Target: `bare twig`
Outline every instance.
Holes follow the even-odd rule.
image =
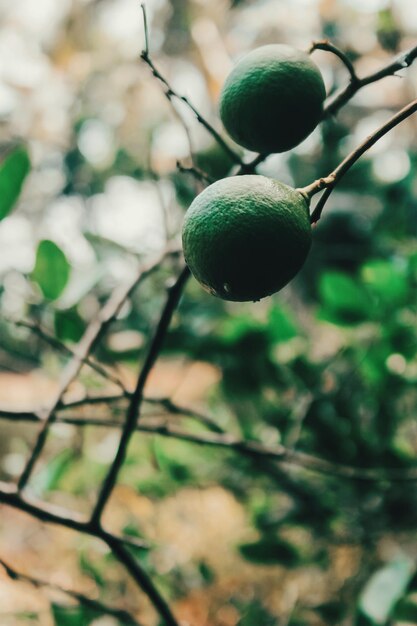
[[[206,120],[188,98],[174,90],[168,81],[156,67],[149,54],[149,46],[146,42],[148,41],[147,29],[146,10],[145,5],[141,4],[144,17],[145,40],[145,48],[141,53],[141,58],[150,68],[154,77],[160,81],[164,87],[164,91],[166,98],[170,101],[174,98],[184,103],[192,112],[195,116],[197,120],[208,132],[223,150],[232,160],[236,164],[242,165],[242,161],[240,157],[228,144],[222,137],[218,131]]]
[[[183,166],[179,160],[176,165],[178,170],[182,173],[188,174],[192,175],[195,179],[204,185],[211,184],[216,181],[205,172],[196,166],[189,167]]]
[[[67,589],[53,583],[37,578],[31,576],[18,571],[9,564],[0,558],[0,564],[4,569],[7,575],[13,580],[28,583],[37,588],[47,588],[64,594],[70,598],[76,601],[82,606],[91,609],[99,614],[104,614],[109,615],[129,626],[140,626],[139,622],[135,619],[133,615],[126,610],[113,607],[94,599],[74,590]]]
[[[102,405],[111,405],[129,397],[129,392],[126,392],[117,394],[93,395],[86,395],[80,398],[73,400],[62,400],[57,409],[61,411],[64,410],[75,409],[80,407]]]
[[[109,547],[121,563],[122,563],[149,598],[161,617],[163,618],[167,626],[180,626],[173,614],[169,606],[159,592],[149,576],[144,571],[137,561],[125,547],[119,542],[115,542],[109,538],[106,542]]]
[[[44,329],[40,324],[27,320],[22,320],[14,322],[16,326],[26,328],[35,334],[55,349],[72,357],[77,358],[76,352],[64,343]],[[82,359],[82,363],[87,365],[107,380],[111,382],[120,388],[125,392],[125,387],[123,381],[118,376],[95,361],[91,355],[88,355]]]
[[[325,204],[335,186],[336,186],[347,172],[362,155],[368,150],[382,137],[400,123],[417,111],[417,98],[402,109],[376,130],[373,134],[369,136],[337,166],[337,168],[326,177],[318,179],[309,185],[299,190],[308,200],[314,195],[324,189],[325,190],[318,202],[310,218],[311,223],[315,223],[319,220]]]
[[[50,426],[54,420],[55,413],[60,404],[65,393],[78,374],[85,360],[90,354],[110,323],[116,318],[126,300],[130,297],[135,288],[158,267],[167,254],[166,250],[145,267],[143,267],[133,281],[126,286],[114,291],[112,295],[98,314],[88,326],[76,349],[73,357],[64,371],[59,389],[49,408],[45,414],[44,421],[32,451],[18,482],[19,491],[24,489],[30,478],[35,465],[45,446]]]
[[[191,418],[206,426],[213,432],[224,433],[224,429],[219,426],[213,418],[188,407],[181,406],[175,403],[169,398],[144,398],[144,401],[148,403],[160,405],[170,414],[183,416]]]
[[[145,46],[144,51],[146,55],[149,55],[150,51],[149,40],[149,33],[147,15],[145,3],[141,3],[141,8],[143,16],[144,33],[145,41]]]
[[[0,481],[0,502],[22,511],[44,522],[60,525],[97,538],[106,543],[112,551],[115,556],[130,574],[139,588],[148,596],[154,607],[165,621],[168,626],[179,626],[166,603],[152,582],[148,575],[127,549],[126,545],[136,548],[144,548],[144,544],[139,540],[132,538],[121,538],[105,530],[98,524],[91,520],[85,521],[77,515],[64,513],[60,508],[42,503],[38,503],[19,493],[16,487]]]
[[[226,434],[198,434],[185,431],[166,423],[159,425],[152,425],[138,424],[138,430],[154,433],[167,437],[171,437],[191,442],[197,444],[224,448],[233,450],[248,456],[253,456],[261,458],[270,458],[282,464],[283,463],[329,476],[361,481],[378,482],[412,482],[417,480],[417,467],[407,468],[364,468],[338,464],[298,451],[293,450],[280,445],[269,446],[253,441],[245,441]]]
[[[77,426],[90,425],[99,425],[112,427],[115,425],[123,426],[121,422],[116,422],[106,419],[102,419],[100,425],[96,417],[88,418],[83,414],[79,417],[68,417],[67,410],[99,404],[108,405],[128,400],[133,396],[130,392],[113,396],[99,396],[66,403],[59,406],[56,413],[64,412],[64,416],[56,414],[55,423],[63,423]],[[158,406],[165,412],[170,415],[182,416],[190,418],[205,426],[213,432],[220,433],[224,431],[213,418],[190,407],[181,406],[174,402],[168,397],[157,398],[155,397],[143,397],[144,404]],[[9,420],[15,422],[26,422],[43,423],[44,419],[41,410],[37,411],[17,411],[4,409],[0,409],[0,420]]]
[[[317,41],[313,42],[308,53],[312,53],[316,50],[321,50],[330,52],[337,56],[342,62],[344,64],[350,75],[351,83],[355,83],[359,80],[356,73],[355,69],[352,63],[344,51],[343,51],[326,39],[326,40]]]
[[[19,493],[16,487],[7,483],[0,482],[0,502],[19,509],[44,522],[58,525],[105,540],[110,537],[115,541],[125,543],[139,549],[149,549],[149,545],[144,541],[132,537],[118,536],[94,525],[80,515],[66,510],[60,507],[42,502]]]
[[[368,85],[377,82],[383,78],[395,75],[399,71],[410,66],[417,57],[417,45],[402,54],[382,68],[376,72],[363,77],[352,80],[344,87],[329,98],[324,109],[324,117],[328,117],[337,113],[359,90]]]
[[[139,432],[159,435],[164,437],[178,439],[199,445],[217,447],[231,450],[247,456],[274,460],[280,464],[284,464],[326,475],[359,481],[380,482],[412,482],[417,481],[417,467],[405,468],[390,468],[378,467],[364,468],[334,463],[304,452],[294,450],[293,448],[280,445],[270,446],[254,441],[240,439],[223,431],[208,433],[198,433],[183,429],[167,422],[167,418],[149,423],[143,417],[140,422],[136,422],[135,430]],[[95,418],[57,416],[56,422],[82,427],[90,426],[121,429],[123,425],[120,421]],[[34,414],[29,421],[36,421]],[[120,537],[121,541],[126,539]]]
[[[104,481],[91,518],[93,522],[99,523],[101,516],[115,485],[120,470],[125,458],[128,445],[136,427],[143,398],[143,391],[148,377],[161,349],[173,314],[181,296],[184,287],[190,275],[189,268],[185,266],[176,282],[170,290],[146,358],[138,378],[135,390],[132,395],[118,449],[114,460]]]

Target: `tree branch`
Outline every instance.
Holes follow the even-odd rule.
[[[175,403],[169,398],[144,398],[144,402],[162,406],[169,414],[183,416],[191,418],[199,422],[213,432],[224,433],[224,429],[220,426],[217,423],[213,418],[188,407],[181,406]]]
[[[184,166],[179,160],[176,165],[179,172],[192,175],[196,180],[206,185],[211,184],[216,181],[212,178],[205,172],[196,166],[188,167]]]
[[[19,572],[10,565],[0,558],[0,564],[4,569],[9,578],[15,581],[25,582],[30,584],[37,588],[48,588],[60,592],[77,601],[80,605],[93,610],[100,614],[110,615],[128,626],[140,626],[139,622],[128,611],[110,606],[97,600],[91,598],[79,592],[61,587],[53,583],[27,575],[23,573]]]
[[[96,524],[92,520],[85,521],[79,516],[68,514],[58,507],[38,503],[25,497],[18,492],[17,488],[6,483],[0,482],[0,502],[22,511],[44,522],[60,525],[94,537],[106,543],[119,561],[131,575],[137,585],[148,597],[156,610],[165,621],[168,626],[179,626],[166,603],[148,575],[127,549],[126,545],[143,549],[144,545],[141,541],[131,538],[121,538],[103,529],[100,524]]]
[[[173,287],[169,290],[168,297],[151,343],[143,366],[140,372],[135,389],[132,395],[117,452],[114,460],[103,483],[91,520],[95,523],[99,523],[104,509],[115,485],[120,470],[125,458],[130,439],[136,428],[138,418],[140,414],[140,409],[143,399],[143,391],[148,377],[161,349],[173,314],[181,296],[184,287],[190,275],[189,268],[185,266]]]
[[[184,103],[192,112],[195,116],[198,122],[204,127],[217,143],[230,158],[234,162],[239,165],[243,164],[242,160],[236,151],[234,151],[222,137],[218,131],[211,125],[186,96],[180,94],[174,90],[168,81],[156,67],[149,53],[149,39],[147,32],[148,31],[146,15],[146,9],[144,4],[141,5],[144,18],[145,40],[145,48],[141,53],[141,58],[150,68],[154,77],[158,79],[164,87],[164,93],[169,102],[174,98]]]
[[[236,174],[236,175],[240,175],[251,174],[255,173],[256,167],[270,156],[269,153],[259,153],[259,154],[252,159],[252,160],[247,163],[242,163]]]
[[[44,329],[40,324],[27,320],[14,321],[15,326],[26,328],[32,332],[55,349],[74,358],[78,358],[75,351]],[[124,391],[126,391],[123,381],[116,375],[95,361],[91,355],[88,355],[82,359],[82,363],[87,365],[103,377],[117,386]]]
[[[77,408],[99,404],[112,404],[132,397],[131,392],[125,392],[127,393],[114,396],[100,396],[67,403],[60,406],[56,411],[63,412],[65,408],[64,416],[56,415],[55,419],[55,423],[63,423],[76,426],[90,425],[115,426],[123,426],[120,421],[104,419],[98,424],[99,420],[96,417],[88,418],[84,415],[80,417],[67,417],[67,411],[72,408]],[[163,398],[151,397],[143,397],[143,403],[161,407],[161,409],[171,415],[181,416],[191,418],[205,426],[213,432],[222,433],[224,431],[213,418],[189,407],[182,406],[174,402],[168,397]],[[0,420],[9,420],[15,422],[26,422],[43,423],[44,419],[41,411],[16,411],[4,409],[0,409]]]
[[[332,53],[338,57],[342,62],[348,71],[350,76],[351,83],[355,83],[359,80],[354,67],[352,63],[344,51],[343,51],[326,39],[327,40],[314,41],[311,46],[309,52],[310,54],[316,50],[328,51]]]
[[[359,90],[368,85],[377,82],[386,77],[393,76],[399,70],[409,67],[417,57],[417,46],[416,46],[403,53],[378,71],[370,74],[362,78],[357,78],[351,81],[344,87],[329,98],[324,108],[324,117],[328,117],[337,113]]]
[[[108,538],[106,542],[109,547],[119,560],[125,567],[140,587],[147,595],[158,612],[168,626],[180,626],[167,603],[156,588],[151,579],[144,571],[137,561],[126,548],[119,542],[114,542],[113,538]]]
[[[343,177],[362,155],[368,150],[382,137],[400,123],[417,111],[417,99],[407,105],[376,130],[373,134],[369,136],[336,167],[327,177],[318,179],[309,185],[298,190],[309,200],[317,193],[325,189],[324,193],[319,200],[310,218],[311,223],[315,223],[320,219],[322,211],[326,203],[334,188],[340,181]]]
[[[157,268],[169,252],[165,251],[154,260],[143,267],[133,281],[128,285],[114,291],[112,295],[97,315],[88,326],[76,348],[75,353],[63,373],[60,386],[49,408],[45,413],[43,423],[35,444],[18,482],[18,489],[23,490],[28,483],[35,465],[44,448],[50,427],[54,420],[55,413],[60,404],[65,393],[77,376],[85,360],[90,354],[97,343],[104,333],[108,326],[117,316],[125,302],[130,296],[137,286]]]
[[[18,509],[46,523],[50,523],[58,525],[101,539],[106,540],[109,536],[115,541],[124,543],[138,549],[149,549],[149,545],[142,540],[131,537],[118,536],[94,525],[80,515],[68,511],[60,507],[42,502],[19,493],[16,487],[7,483],[0,482],[0,502]]]
[[[189,431],[168,423],[166,419],[162,419],[158,422],[136,421],[135,431],[186,441],[197,444],[228,449],[247,456],[274,460],[280,464],[285,464],[325,475],[360,481],[379,482],[383,481],[392,482],[412,482],[417,481],[417,467],[405,468],[364,468],[335,463],[321,459],[310,454],[294,450],[293,448],[280,445],[270,446],[254,441],[243,440],[228,434],[223,430],[217,433],[198,433]],[[60,417],[56,417],[56,423],[62,423],[82,427],[90,426],[121,429],[123,425],[120,421],[95,418]],[[35,421],[31,416],[31,421]]]

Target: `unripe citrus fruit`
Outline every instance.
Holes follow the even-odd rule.
[[[306,259],[311,243],[311,230],[307,201],[298,191],[284,184],[260,175],[245,175],[222,179],[209,186],[194,199],[186,214],[183,229],[183,248],[186,261],[193,275],[207,291],[226,300],[241,301],[256,301],[281,289],[297,274]]]
[[[308,55],[287,45],[273,44],[258,48],[245,56],[234,68],[226,80],[220,96],[220,115],[226,130],[237,143],[250,150],[260,152],[283,152],[297,145],[311,133],[321,119],[323,103],[326,94],[322,77],[318,68]]]

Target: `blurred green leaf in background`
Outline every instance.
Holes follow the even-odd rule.
[[[70,274],[70,265],[64,253],[59,246],[52,241],[48,240],[44,240],[39,243],[36,255],[35,265],[31,277],[39,286],[44,296],[49,300],[55,300],[60,296],[67,284]]]
[[[22,147],[18,147],[8,154],[0,164],[0,220],[4,219],[11,211],[16,203],[22,189],[25,180],[30,170],[30,162],[27,150]]]

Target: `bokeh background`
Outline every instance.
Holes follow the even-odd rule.
[[[304,270],[288,288],[257,304],[224,303],[203,292],[194,280],[189,282],[161,356],[148,381],[147,398],[164,398],[209,416],[215,423],[200,423],[181,412],[173,415],[152,402],[145,406],[144,423],[151,425],[171,422],[199,435],[217,429],[269,445],[280,444],[334,462],[362,468],[382,468],[380,481],[349,480],[226,450],[144,433],[136,435],[119,483],[105,516],[108,527],[152,541],[152,551],[137,554],[185,626],[292,626],[417,624],[417,494],[416,483],[384,480],[384,468],[411,468],[417,463],[417,178],[417,120],[412,117],[377,143],[336,188],[314,233],[314,246]],[[4,159],[18,145],[27,150],[32,164],[17,205],[0,223],[0,409],[22,411],[49,406],[67,357],[19,322],[29,320],[71,348],[113,290],[133,279],[140,265],[169,246],[178,248],[183,213],[203,185],[176,165],[190,166],[190,149],[197,165],[215,179],[229,175],[233,164],[184,104],[167,100],[160,85],[139,57],[145,43],[142,15],[138,0],[0,0],[0,146]],[[348,53],[360,76],[374,71],[417,43],[417,2],[413,0],[147,0],[151,57],[176,91],[186,96],[225,137],[216,113],[219,90],[235,59],[258,45],[281,41],[307,50],[315,39],[328,38]],[[101,544],[71,531],[45,525],[2,505],[0,521],[0,556],[21,571],[127,608],[146,626],[158,625],[154,611]],[[360,91],[336,117],[325,122],[293,152],[269,157],[257,171],[297,187],[329,173],[348,152],[397,110],[416,97],[417,63]],[[86,514],[119,442],[116,429],[56,424],[29,487],[40,498]],[[95,351],[95,357],[132,387],[166,294],[181,262],[174,254],[140,286]],[[116,626],[122,621],[72,605],[62,594],[10,579],[0,572],[0,617],[2,625]],[[33,445],[37,427],[8,420],[0,423],[0,479],[15,481]],[[112,385],[85,366],[66,398],[117,392]],[[327,52],[314,52],[330,93],[350,78],[339,60]],[[124,399],[111,405],[74,411],[74,418],[123,419]]]

